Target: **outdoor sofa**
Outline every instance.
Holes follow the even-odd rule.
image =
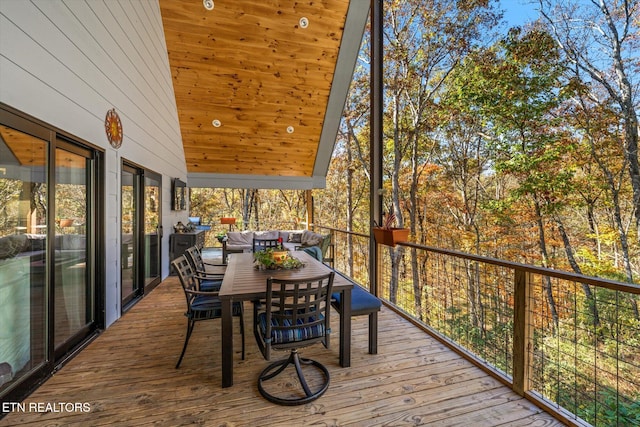
[[[260,231],[248,231],[235,232],[231,231],[227,233],[226,237],[223,241],[223,260],[227,259],[228,254],[233,253],[251,252],[253,248],[253,239],[276,239],[281,238],[283,247],[288,250],[297,250],[316,246],[320,248],[320,252],[323,256],[323,260],[327,257],[327,253],[331,243],[331,234],[324,235],[308,230],[282,230]]]

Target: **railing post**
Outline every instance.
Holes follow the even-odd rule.
[[[513,338],[513,390],[523,397],[525,393],[529,388],[529,381],[531,370],[530,358],[532,347],[532,333],[530,313],[531,273],[521,269],[516,269],[514,281],[514,315]]]

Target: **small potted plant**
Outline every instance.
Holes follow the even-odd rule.
[[[392,226],[396,223],[396,218],[393,212],[383,217],[384,221],[382,227],[374,227],[373,230],[375,239],[377,243],[389,246],[395,247],[397,242],[406,241],[408,240],[409,230],[404,228],[397,228]]]
[[[226,240],[227,236],[226,234],[227,232],[223,230],[224,231],[219,232],[215,235],[216,239],[221,243]]]
[[[283,241],[282,237],[278,237],[278,243],[277,247],[273,249],[272,255],[275,260],[281,262],[285,260],[287,258],[288,252],[284,247],[283,249]]]

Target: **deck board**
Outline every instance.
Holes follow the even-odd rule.
[[[0,425],[54,426],[159,425],[293,426],[306,425],[342,426],[401,426],[406,425],[475,426],[519,425],[554,426],[563,424],[518,395],[399,316],[383,307],[379,317],[379,355],[368,355],[367,316],[353,318],[351,368],[341,368],[338,363],[339,335],[333,332],[330,350],[318,345],[301,350],[302,356],[315,358],[327,366],[331,374],[331,385],[324,396],[308,405],[286,408],[269,403],[260,396],[256,384],[257,375],[266,364],[253,339],[250,305],[246,305],[245,315],[247,354],[245,361],[240,360],[240,339],[238,323],[234,318],[234,387],[221,388],[220,321],[201,322],[196,327],[180,369],[174,369],[185,334],[184,297],[176,278],[168,278],[31,395],[24,403],[88,402],[91,412],[10,413],[0,421]],[[337,314],[332,320],[334,332],[339,331]],[[285,357],[286,353],[277,352],[275,357]]]

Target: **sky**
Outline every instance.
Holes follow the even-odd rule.
[[[537,2],[532,2],[532,0],[500,0],[501,7],[504,11],[504,17],[510,26],[515,26],[524,24],[526,22],[534,21],[538,16],[537,7]]]

